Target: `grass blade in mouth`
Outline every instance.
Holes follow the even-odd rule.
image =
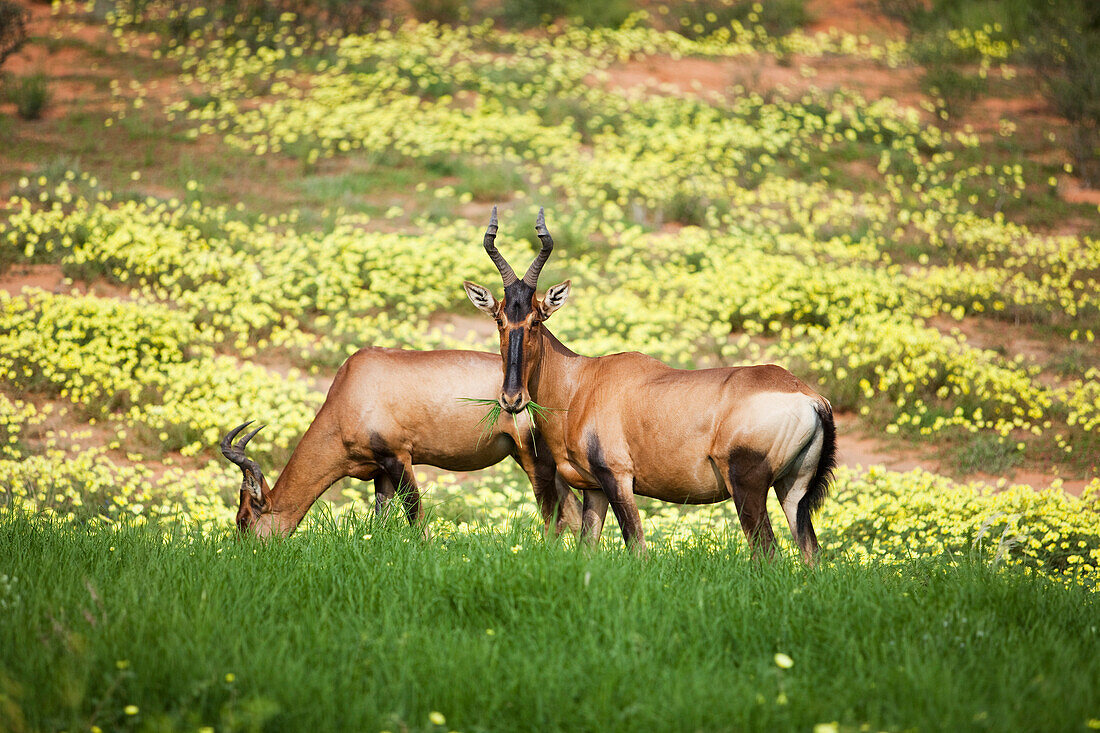
[[[541,405],[532,400],[527,403],[527,409],[532,421],[532,426],[536,422],[535,418],[537,417],[547,421],[552,417],[552,413],[556,411],[560,411],[560,408],[551,408]]]
[[[557,411],[561,408],[551,408],[541,405],[529,399],[526,407],[531,423],[532,429],[537,428],[537,419],[540,418],[544,421],[548,422],[554,411]],[[532,449],[537,458],[536,438],[532,434]]]
[[[473,404],[485,405],[489,406],[487,413],[476,424],[483,429],[476,443],[479,448],[481,440],[492,436],[493,430],[499,416],[502,410],[497,400],[482,398],[464,398],[457,398],[461,401]]]
[[[496,422],[500,415],[502,410],[497,400],[486,398],[476,398],[460,397],[459,401],[490,407],[487,412],[477,424],[482,427],[482,433],[478,440],[479,446],[481,439],[491,436]],[[538,417],[547,422],[558,408],[549,408],[529,400],[525,408],[530,418],[532,428],[536,427]],[[518,437],[519,429],[514,412],[512,417]],[[533,448],[536,458],[538,449]]]

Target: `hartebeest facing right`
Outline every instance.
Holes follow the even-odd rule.
[[[269,488],[259,465],[245,454],[246,445],[259,428],[236,440],[248,423],[229,432],[220,443],[223,454],[243,470],[237,526],[261,536],[292,533],[316,499],[336,481],[346,476],[375,481],[377,510],[401,488],[408,520],[411,524],[421,518],[421,504],[412,464],[426,464],[457,471],[479,470],[513,455],[530,478],[547,530],[580,529],[580,502],[557,476],[549,452],[533,443],[538,439],[523,416],[502,415],[487,432],[478,421],[483,409],[462,398],[492,398],[499,385],[502,364],[496,354],[467,351],[414,351],[367,347],[352,355],[340,368],[320,410],[295,449],[273,488]]]
[[[675,369],[636,351],[592,358],[573,353],[541,324],[566,302],[570,281],[551,287],[541,300],[535,293],[539,272],[554,246],[540,210],[535,229],[543,245],[537,260],[520,280],[487,236],[484,247],[500,271],[504,284],[504,300],[499,303],[485,287],[467,281],[464,286],[473,304],[497,321],[505,374],[499,400],[503,409],[517,414],[533,399],[550,413],[537,427],[553,453],[559,475],[574,488],[585,489],[581,535],[592,541],[600,536],[609,501],[628,545],[644,550],[643,532],[634,494],[687,504],[711,503],[733,498],[745,534],[756,549],[772,552],[774,537],[766,510],[767,489],[773,486],[804,559],[812,561],[819,548],[810,517],[826,496],[835,462],[835,430],[830,403],[782,367],[770,365],[691,370]],[[495,229],[495,208],[490,228]]]

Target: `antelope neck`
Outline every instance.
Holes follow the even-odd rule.
[[[530,378],[529,391],[533,400],[549,408],[564,409],[570,404],[579,382],[579,373],[592,358],[579,355],[567,347],[544,326],[538,337],[542,339],[541,358]]]

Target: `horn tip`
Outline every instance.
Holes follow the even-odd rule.
[[[221,444],[224,446],[230,443],[242,431],[254,421],[250,420],[239,425],[228,432],[224,437]]]

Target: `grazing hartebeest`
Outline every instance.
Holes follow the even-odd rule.
[[[462,398],[492,398],[499,390],[501,363],[496,354],[467,351],[412,351],[368,347],[352,355],[340,368],[320,410],[299,443],[273,488],[269,487],[257,463],[245,455],[245,447],[258,428],[232,443],[249,422],[234,429],[221,440],[221,453],[243,470],[240,507],[236,519],[239,529],[260,535],[289,534],[295,529],[315,500],[337,480],[346,476],[375,481],[377,512],[400,488],[410,524],[421,518],[420,496],[411,466],[422,463],[458,472],[485,468],[513,455],[530,478],[545,525],[559,533],[567,526],[576,532],[580,524],[580,502],[557,477],[549,451],[533,443],[538,439],[528,423],[500,417],[489,436],[478,421],[484,410]]]
[[[593,541],[599,538],[609,501],[628,545],[645,548],[635,493],[677,503],[702,504],[733,498],[744,531],[755,548],[771,553],[774,537],[765,507],[768,488],[773,486],[804,559],[811,561],[819,548],[810,517],[825,498],[835,463],[835,430],[830,403],[784,369],[775,365],[688,370],[675,369],[636,351],[591,358],[570,351],[541,324],[566,302],[570,281],[551,287],[540,300],[535,293],[539,273],[554,246],[540,209],[536,226],[543,248],[522,280],[517,278],[487,233],[484,246],[500,271],[504,284],[504,299],[500,302],[484,287],[466,281],[465,288],[473,304],[497,321],[505,374],[499,400],[503,409],[517,414],[533,399],[550,413],[537,427],[553,455],[560,478],[584,492],[582,536]],[[496,233],[495,207],[488,232]]]

